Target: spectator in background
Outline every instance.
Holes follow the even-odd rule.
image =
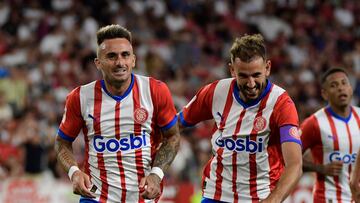
[[[303,163],[303,171],[316,171],[316,182],[313,195],[314,202],[352,202],[349,180],[352,166],[354,164],[357,151],[360,147],[360,108],[351,105],[353,91],[348,78],[348,74],[344,69],[334,68],[325,72],[321,78],[322,96],[328,102],[327,106],[322,108],[306,119],[301,126],[302,133],[301,137],[303,145],[303,153],[310,149],[314,161],[310,161],[304,158]]]
[[[212,144],[213,157],[205,167],[202,186],[203,190],[203,203],[212,202],[249,202],[253,201],[270,202],[283,202],[297,183],[302,173],[301,148],[301,143],[298,133],[298,118],[295,106],[285,90],[272,83],[268,79],[271,67],[271,62],[267,57],[266,49],[263,37],[259,34],[245,35],[235,40],[230,50],[231,60],[229,66],[232,77],[216,81],[201,88],[198,92],[179,114],[180,125],[182,128],[192,126],[202,121],[212,119],[216,122],[211,140]]]
[[[4,123],[11,121],[13,117],[13,110],[10,105],[7,101],[5,97],[5,92],[2,90],[0,90],[0,128],[1,128],[6,124]]]
[[[72,183],[74,193],[81,195],[80,202],[144,202],[144,199],[158,199],[161,193],[160,185],[164,175],[163,171],[167,169],[175,157],[179,147],[180,137],[178,129],[176,111],[168,88],[164,83],[153,78],[132,74],[136,59],[133,49],[131,32],[119,25],[110,25],[101,28],[97,33],[98,52],[95,61],[97,69],[103,74],[103,80],[98,80],[76,88],[67,97],[64,115],[60,125],[55,145],[58,159],[69,176]],[[85,166],[83,170],[79,169],[73,153],[72,143],[83,128],[85,139]]]

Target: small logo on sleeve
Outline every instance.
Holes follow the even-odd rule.
[[[301,134],[296,126],[294,126],[289,129],[289,134],[293,137],[297,139],[300,139]]]
[[[145,108],[139,107],[141,108],[137,108],[134,112],[134,119],[136,123],[142,124],[147,120],[148,116],[148,112]]]

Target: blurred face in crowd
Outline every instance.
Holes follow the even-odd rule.
[[[136,57],[135,57],[131,43],[127,39],[123,38],[115,38],[113,39],[106,39],[99,45],[98,56],[95,60],[96,67],[101,71],[103,76],[106,83],[111,86],[116,88],[120,88],[125,86],[126,88],[130,85],[131,81],[131,76],[132,70],[135,65],[135,61]]]
[[[329,102],[329,105],[333,108],[340,109],[348,107],[350,105],[353,93],[353,90],[351,86],[348,78],[346,74],[342,72],[335,72],[327,76],[327,77],[322,89],[322,95],[325,100]]]
[[[271,64],[270,60],[265,61],[262,57],[256,57],[248,62],[241,61],[239,58],[235,58],[234,62],[230,66],[230,70],[232,77],[236,78],[237,84],[239,88],[240,92],[239,93],[242,100],[246,102],[250,102],[257,99],[261,94],[265,88],[267,84],[266,79],[270,74]]]

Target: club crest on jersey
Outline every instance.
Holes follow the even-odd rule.
[[[266,119],[264,117],[260,116],[261,117],[257,117],[254,121],[254,130],[257,131],[263,131],[261,130],[265,129],[266,125]]]
[[[289,134],[293,137],[297,139],[301,139],[300,138],[301,133],[299,131],[297,127],[294,126],[289,129]]]
[[[134,112],[134,119],[136,123],[142,124],[147,120],[148,116],[148,112],[145,108],[139,107],[141,108],[137,108]]]

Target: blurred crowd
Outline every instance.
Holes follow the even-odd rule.
[[[129,29],[133,33],[135,51],[137,58],[135,73],[152,76],[165,82],[169,85],[176,106],[178,110],[187,103],[201,86],[218,79],[228,77],[229,49],[234,39],[244,34],[261,33],[267,42],[268,58],[272,60],[271,81],[285,88],[295,102],[301,120],[325,104],[320,96],[319,77],[324,70],[333,67],[341,67],[350,72],[351,83],[354,89],[353,105],[358,105],[360,100],[360,13],[360,1],[348,0],[193,0],[127,0],[123,1],[109,0],[1,0],[0,5],[0,178],[30,174],[37,174],[49,169],[59,181],[67,178],[56,162],[53,145],[58,126],[61,120],[66,95],[75,87],[100,78],[100,74],[92,61],[96,56],[96,30],[102,26],[109,24],[119,24]],[[181,149],[167,177],[167,182],[189,183],[197,187],[200,180],[202,167],[211,155],[211,147],[208,139],[213,122],[209,121],[185,132],[182,138]],[[79,163],[83,157],[83,140],[79,139],[75,142]]]

